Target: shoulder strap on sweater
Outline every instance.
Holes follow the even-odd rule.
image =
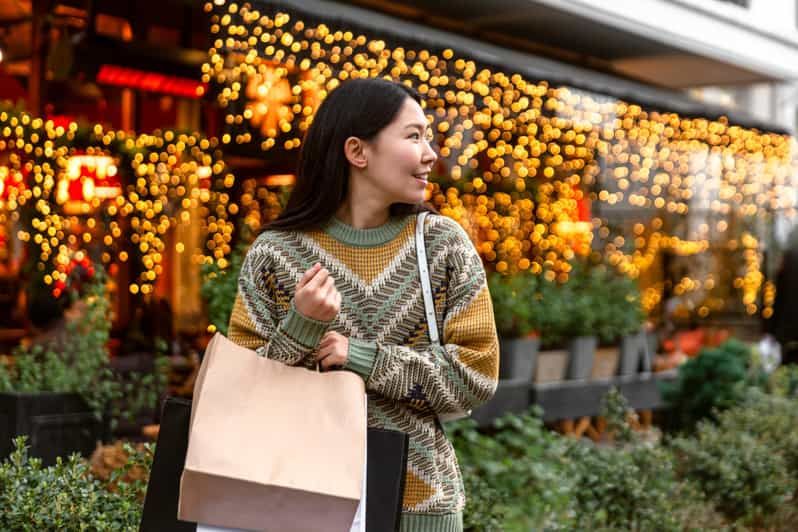
[[[415,239],[419,272],[421,283],[429,334],[431,343],[436,344],[440,344],[439,334],[435,312],[427,258],[424,234],[424,223],[428,212],[422,212],[418,214],[417,221]]]

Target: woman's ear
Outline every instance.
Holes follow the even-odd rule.
[[[366,168],[367,164],[366,146],[364,141],[356,137],[350,137],[346,139],[344,147],[345,154],[347,159],[351,165],[357,168],[362,169]]]

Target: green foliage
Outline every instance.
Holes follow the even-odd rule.
[[[569,457],[571,464],[570,472],[578,487],[574,492],[576,499],[576,525],[573,529],[584,530],[593,529],[678,531],[683,529],[677,517],[678,506],[688,504],[680,495],[682,486],[676,477],[669,452],[662,448],[637,445],[624,449],[594,446],[588,443],[578,442],[571,447]]]
[[[156,405],[159,391],[165,388],[167,376],[166,371],[167,358],[160,356],[156,357],[156,371],[152,374],[134,374],[124,381],[110,370],[107,344],[110,336],[109,305],[105,292],[105,277],[103,271],[98,271],[93,281],[86,286],[83,298],[78,304],[85,306],[85,312],[80,318],[67,322],[63,341],[57,344],[37,345],[30,348],[19,347],[14,352],[15,365],[11,369],[0,365],[0,391],[29,393],[46,391],[53,392],[76,393],[81,395],[98,419],[109,416],[112,428],[121,416],[132,420],[142,408],[151,408]],[[166,345],[160,341],[161,351],[165,351]]]
[[[521,338],[540,330],[540,321],[541,307],[537,304],[535,296],[539,282],[537,275],[523,273],[508,275],[492,272],[488,277],[489,290],[492,299],[497,330],[500,336],[507,338]]]
[[[635,280],[608,269],[603,271],[599,268],[592,281],[591,286],[600,311],[597,315],[595,327],[600,340],[605,343],[615,343],[621,338],[639,331],[642,327],[644,316],[639,289]]]
[[[239,274],[246,251],[246,247],[240,246],[231,254],[230,263],[227,268],[222,269],[214,262],[210,264],[204,264],[201,269],[203,281],[200,291],[201,296],[205,302],[209,323],[222,333],[227,334],[228,325],[237,292]]]
[[[758,389],[751,388],[747,391],[744,401],[739,407],[719,414],[718,419],[718,425],[722,431],[733,433],[747,433],[769,449],[782,457],[789,473],[793,480],[798,482],[798,403],[795,399],[776,395],[767,394]]]
[[[512,275],[493,273],[489,275],[489,289],[492,297],[497,328],[501,336],[511,338],[523,337],[532,332],[539,332],[543,346],[560,345],[570,338],[578,336],[599,336],[603,342],[614,342],[623,336],[636,332],[641,328],[644,315],[641,307],[639,290],[635,281],[626,277],[603,265],[593,266],[575,262],[567,282],[548,281],[545,276],[525,272]]]
[[[771,394],[782,397],[789,397],[798,398],[798,365],[791,364],[778,367],[770,376],[766,384],[766,388]]]
[[[475,477],[481,480],[471,482],[471,487],[489,487],[489,504],[472,505],[475,500],[483,497],[482,493],[469,492],[469,503],[466,508],[465,520],[471,531],[483,530],[522,531],[556,527],[558,523],[568,523],[570,502],[573,498],[573,484],[565,473],[566,463],[565,458],[568,442],[545,428],[536,411],[523,415],[507,415],[497,420],[488,434],[477,432],[474,421],[466,420],[455,423],[448,427],[465,477]],[[500,516],[503,521],[501,526],[496,526],[495,519]]]
[[[39,459],[28,457],[24,436],[14,439],[15,449],[9,457],[0,464],[0,529],[29,532],[48,530],[70,531],[133,531],[138,529],[146,480],[127,482],[121,480],[130,468],[137,466],[150,470],[153,446],[149,445],[140,453],[129,446],[126,449],[130,458],[123,468],[113,472],[111,482],[115,485],[113,493],[105,484],[91,476],[88,464],[76,454],[65,460],[58,458],[56,464],[45,468]]]
[[[676,438],[670,443],[675,455],[679,474],[695,482],[720,511],[730,519],[746,524],[764,525],[770,516],[787,503],[795,488],[796,479],[790,476],[783,456],[746,431],[732,430],[703,420],[698,426],[695,438]]]
[[[600,414],[607,421],[607,431],[618,443],[629,443],[635,441],[635,434],[627,420],[630,409],[628,402],[616,387],[612,387],[609,391],[602,399]]]
[[[628,437],[621,447],[602,447],[560,436],[544,427],[536,409],[525,415],[507,415],[496,421],[489,430],[478,431],[473,421],[466,420],[447,426],[455,447],[467,490],[468,501],[465,513],[466,530],[477,531],[580,530],[683,530],[687,520],[713,526],[720,520],[693,485],[677,477],[669,448],[645,444],[631,432],[626,421],[627,403],[617,391],[605,398],[604,412],[613,417],[611,422],[619,430],[623,424]]]
[[[663,398],[669,410],[670,429],[689,431],[693,429],[699,421],[707,418],[715,419],[715,411],[721,411],[740,403],[743,398],[747,376],[747,365],[750,358],[750,349],[743,343],[732,339],[716,348],[703,349],[698,356],[687,361],[679,367],[677,380],[671,383],[662,383],[661,390]]]

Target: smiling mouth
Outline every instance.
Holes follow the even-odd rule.
[[[424,173],[420,174],[414,174],[413,177],[419,181],[428,182],[428,173]]]

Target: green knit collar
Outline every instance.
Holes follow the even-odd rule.
[[[359,229],[346,224],[334,216],[333,216],[324,228],[325,232],[332,237],[341,242],[349,245],[361,247],[374,247],[382,245],[396,238],[405,227],[410,219],[410,216],[392,216],[385,224],[373,228]]]

